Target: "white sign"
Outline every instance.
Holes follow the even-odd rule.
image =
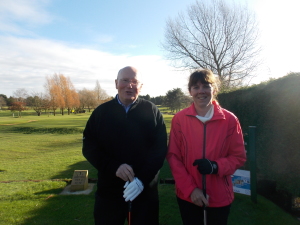
[[[247,195],[251,195],[250,182],[250,171],[242,170],[236,170],[236,171],[232,176],[233,189],[235,193],[239,193]]]

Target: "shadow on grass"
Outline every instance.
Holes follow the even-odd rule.
[[[33,210],[26,213],[26,218],[22,224],[23,225],[30,225],[34,224],[45,225],[90,225],[94,224],[93,219],[93,215],[94,195],[96,188],[95,186],[92,193],[88,195],[58,195],[63,189],[57,188],[36,192],[35,195],[46,196],[45,198],[31,199],[37,207],[32,207]],[[238,194],[235,194],[236,198],[232,206],[228,224],[235,225],[243,224],[244,225],[263,225],[267,224],[278,225],[286,224],[293,225],[300,224],[300,222],[271,202],[261,196],[258,196],[258,203],[254,204],[250,199],[250,197]],[[180,225],[182,224],[175,195],[174,185],[168,185],[163,184],[159,185],[160,207],[160,225]],[[54,176],[53,179],[69,177],[72,177],[74,170],[89,170],[89,177],[96,177],[96,170],[86,161],[80,161],[80,162],[70,165],[67,170],[62,171]],[[165,172],[165,176],[169,176],[169,174]],[[167,169],[167,167],[161,169],[163,170]]]
[[[71,225],[75,224],[82,225],[90,225],[94,224],[93,217],[94,195],[96,189],[95,185],[93,192],[88,195],[58,195],[63,190],[60,188],[50,189],[34,193],[42,197],[37,200],[36,205],[40,205],[40,207],[36,207],[32,210],[26,213],[26,220],[20,224],[25,225],[39,224],[40,225]],[[159,185],[160,205],[160,225],[181,225],[181,221],[174,191],[174,185]],[[96,177],[96,170],[86,161],[80,161],[80,162],[70,165],[67,170],[62,171],[51,178],[54,179],[72,177],[74,170],[89,170],[89,178]],[[43,200],[43,195],[47,196]]]
[[[28,219],[21,225],[30,225],[34,224],[45,225],[67,225],[93,225],[93,213],[94,197],[93,192],[89,195],[57,195],[48,198],[44,200],[43,206],[36,210],[34,210],[28,213]]]
[[[35,207],[38,208],[31,211],[27,213],[27,219],[21,225],[30,225],[34,224],[45,225],[67,225],[86,225],[93,224],[93,215],[94,195],[96,188],[95,186],[93,192],[88,195],[59,195],[63,190],[62,188],[58,188],[36,192],[35,195],[49,195],[44,199],[40,199],[38,203],[42,207]],[[89,178],[91,173],[92,177],[96,177],[96,170],[86,161],[82,161],[77,163],[70,165],[67,170],[61,172],[53,176],[51,179],[62,179],[68,177],[72,177],[75,170],[89,170]]]

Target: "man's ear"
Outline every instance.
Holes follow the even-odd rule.
[[[116,89],[118,89],[117,84],[118,84],[118,80],[116,79],[115,78],[115,83]]]

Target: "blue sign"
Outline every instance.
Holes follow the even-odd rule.
[[[247,195],[251,195],[250,182],[250,171],[242,170],[236,170],[236,171],[232,176],[233,189],[235,193],[239,193]]]

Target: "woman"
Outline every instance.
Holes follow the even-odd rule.
[[[231,204],[234,198],[233,188],[231,180],[231,176],[237,168],[241,167],[246,161],[246,155],[245,151],[242,131],[237,117],[232,113],[220,107],[216,100],[216,96],[218,91],[217,80],[214,75],[210,70],[205,69],[193,72],[190,76],[188,85],[188,89],[193,101],[191,106],[177,113],[172,120],[167,158],[175,181],[177,199],[182,219],[184,225],[201,224],[205,219],[209,225],[226,225],[230,210]],[[207,217],[203,215],[207,213]]]

